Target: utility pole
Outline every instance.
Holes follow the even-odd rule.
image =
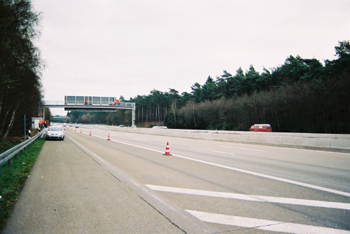
[[[137,127],[135,125],[135,114],[136,104],[135,102],[132,108],[132,122],[131,127],[133,128]]]

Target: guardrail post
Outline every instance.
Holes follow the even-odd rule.
[[[11,166],[11,159],[9,159],[8,162],[8,166]]]

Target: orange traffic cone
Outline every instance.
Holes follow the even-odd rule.
[[[80,130],[80,133],[82,133],[82,130]]]
[[[167,155],[171,156],[169,148],[169,143],[167,142],[165,154],[163,155]]]
[[[89,136],[91,136],[91,132],[90,130]]]
[[[108,134],[108,136],[107,140],[110,141],[110,134]]]

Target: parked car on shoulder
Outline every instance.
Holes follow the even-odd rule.
[[[60,126],[51,126],[51,127],[47,129],[46,135],[46,139],[54,139],[61,140],[63,141],[65,137],[64,129]]]
[[[251,126],[249,130],[249,131],[264,132],[272,132],[272,128],[271,128],[270,124],[255,124]]]

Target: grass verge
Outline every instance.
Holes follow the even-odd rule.
[[[2,174],[0,174],[0,233],[2,232],[11,213],[13,207],[18,198],[18,196],[25,183],[39,153],[42,147],[46,140],[40,138],[35,141],[28,147],[20,153],[18,155],[17,159],[12,158],[12,163],[9,167],[6,162],[3,166]]]
[[[11,148],[17,144],[21,142],[22,142],[23,138],[15,137],[11,137],[13,138],[9,138],[3,139],[5,138],[0,138],[0,153],[2,153]]]

